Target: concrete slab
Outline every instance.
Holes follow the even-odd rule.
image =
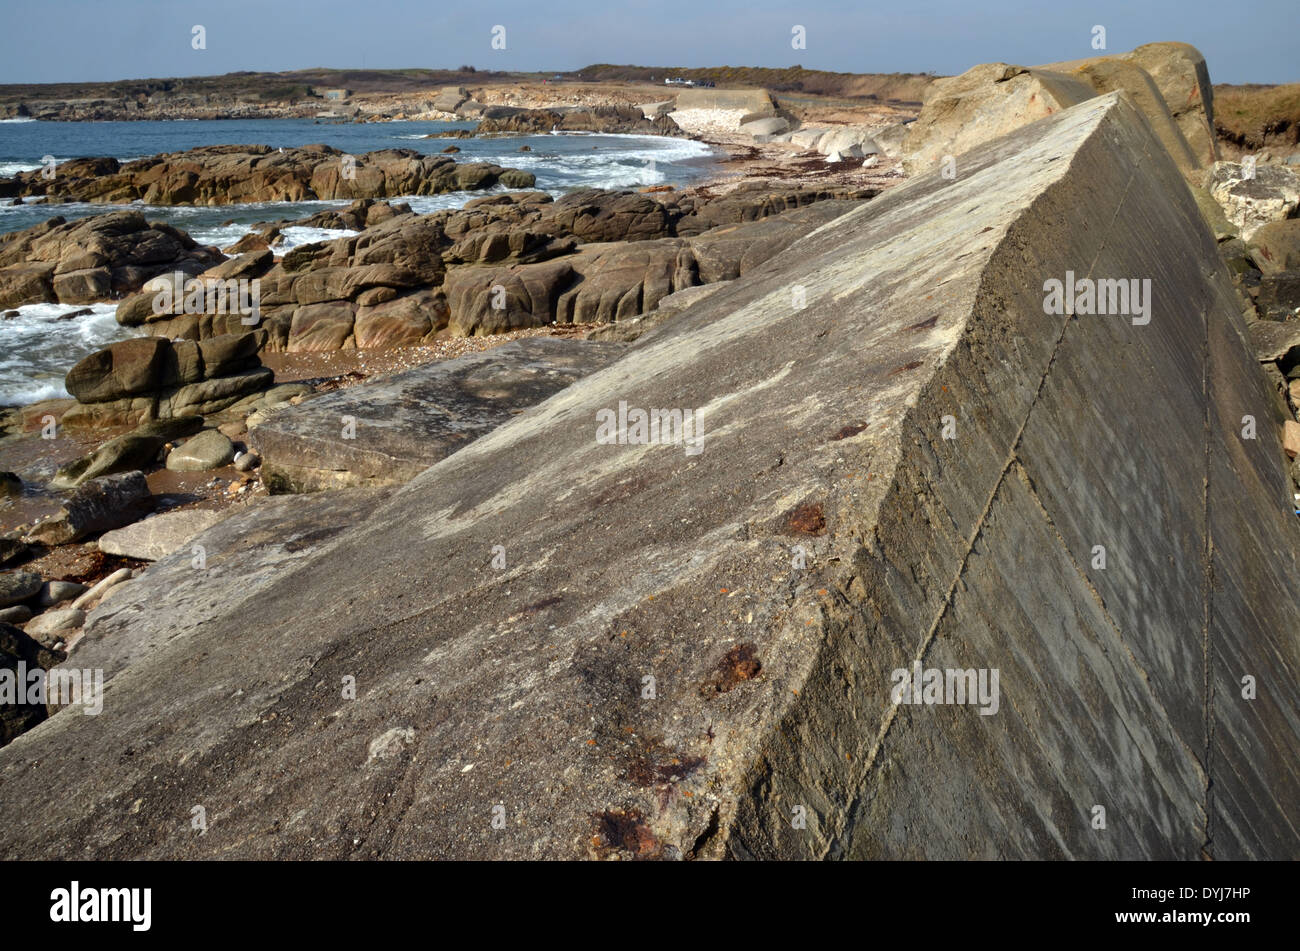
[[[233,546],[222,577],[192,582],[170,642],[155,619],[125,616],[99,642],[115,666],[100,717],[59,713],[0,751],[0,857],[184,858],[932,857],[1225,858],[1299,857],[1300,539],[1276,434],[1240,439],[1240,417],[1271,412],[1224,264],[1175,164],[1132,105],[1110,93],[968,151],[956,180],[926,174],[813,231],[755,272],[694,304],[606,366],[447,456],[296,563],[244,569]],[[1044,307],[1045,282],[1067,278],[1151,280],[1150,321]],[[703,442],[611,443],[598,438],[601,413],[628,407],[692,410]],[[894,675],[914,665],[1000,676],[999,692],[980,703],[906,703]],[[151,595],[160,608],[175,582],[152,569],[106,606]],[[193,803],[207,805],[209,832],[196,837],[187,822]],[[274,538],[279,515],[244,526]],[[1257,677],[1258,695],[1243,697],[1241,675]],[[505,806],[506,829],[491,827],[492,806]],[[342,699],[345,677],[356,677],[357,700]]]

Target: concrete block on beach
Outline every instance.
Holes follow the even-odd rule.
[[[929,88],[921,114],[903,141],[904,167],[910,174],[926,171],[976,145],[1092,97],[1119,90],[1127,94],[1144,115],[1160,142],[1182,171],[1189,172],[1213,163],[1218,158],[1212,130],[1213,102],[1203,56],[1194,47],[1178,43],[1152,43],[1124,55],[1110,55],[1028,68],[1004,63],[981,64],[958,76],[936,79]]]
[[[1174,161],[1128,98],[1111,92],[967,150],[956,180],[926,173],[807,233],[752,274],[701,299],[609,363],[458,450],[386,496],[276,498],[209,529],[205,578],[170,556],[90,615],[78,664],[105,669],[109,687],[102,716],[57,714],[0,751],[0,856],[114,858],[1020,858],[1195,859],[1293,858],[1300,853],[1300,684],[1274,675],[1256,703],[1241,699],[1241,672],[1300,670],[1300,546],[1280,437],[1238,438],[1243,414],[1269,419],[1270,405],[1227,270]],[[1150,279],[1150,312],[1060,313],[1045,303],[1047,281]],[[142,801],[147,815],[181,817],[197,802],[221,804],[209,834],[94,835]],[[599,438],[610,413],[631,419],[630,409],[691,411],[693,439]],[[929,670],[970,672],[959,699],[933,704],[909,685]],[[340,703],[332,684],[360,670],[359,703]],[[1102,789],[1111,825],[1101,836],[1089,820]],[[506,803],[507,830],[488,824],[485,803]],[[789,834],[793,806],[803,806],[807,829]],[[144,607],[167,598],[166,618]]]

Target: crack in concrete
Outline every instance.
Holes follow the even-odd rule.
[[[1210,502],[1212,467],[1211,434],[1211,401],[1209,308],[1204,308],[1202,313],[1205,332],[1203,351],[1204,450],[1205,475],[1203,482],[1203,519],[1205,539],[1205,550],[1203,560],[1203,652],[1204,728],[1205,744],[1203,766],[1205,777],[1203,839],[1201,849],[1204,858],[1212,859],[1212,781],[1211,760],[1214,729],[1213,704],[1213,683],[1211,671],[1211,633],[1214,574],[1214,549],[1210,516]]]
[[[1060,330],[1033,397],[1011,444],[1006,460],[992,487],[985,505],[972,528],[958,568],[932,623],[923,638],[911,662],[924,664],[925,656],[951,606],[977,542],[983,531],[995,501],[1010,470],[1020,462],[1018,455],[1025,431],[1041,398],[1071,323],[1078,317],[1068,313],[1063,319]],[[883,714],[875,739],[861,766],[854,769],[848,786],[855,791],[847,809],[842,812],[836,830],[825,838],[826,844],[817,856],[823,860],[846,833],[850,819],[862,800],[867,779],[874,767],[896,717],[900,704],[891,701]],[[1086,272],[1090,278],[1107,246],[1107,236],[1112,233],[1134,182],[1151,155],[1149,148],[1144,148],[1141,161],[1133,169],[1099,241],[1096,253]],[[996,248],[989,260],[990,264],[998,253]],[[1006,240],[1008,232],[1003,232],[1002,241]]]

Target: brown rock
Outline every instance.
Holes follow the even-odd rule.
[[[427,335],[448,326],[449,314],[445,296],[442,292],[422,289],[405,296],[371,306],[362,306],[357,309],[354,330],[355,344],[358,349],[417,345]]]
[[[455,190],[488,188],[500,182],[511,187],[530,187],[534,180],[532,174],[485,163],[461,166],[445,156],[426,156],[409,149],[387,149],[352,157],[324,144],[277,151],[267,146],[224,145],[158,155],[120,165],[111,159],[79,160],[84,164],[64,163],[53,180],[45,180],[38,169],[1,182],[6,192],[19,196],[42,195],[63,200],[102,202],[129,202],[137,199],[153,205],[199,204],[204,205],[261,201],[296,201],[343,198],[373,198],[401,194],[438,194]]]
[[[1263,224],[1254,231],[1248,243],[1254,262],[1264,274],[1276,274],[1289,270],[1300,270],[1300,219],[1287,219]]]
[[[557,301],[575,278],[574,268],[564,259],[509,268],[487,267],[456,268],[448,272],[445,288],[450,315],[449,326],[455,336],[484,335],[543,325],[553,320]]]
[[[584,242],[604,242],[628,240],[644,240],[668,236],[671,232],[672,221],[665,205],[647,196],[630,191],[608,192],[596,189],[584,189],[565,196],[544,209],[542,216],[542,227],[554,234],[570,234]]]
[[[300,306],[294,312],[290,328],[287,348],[290,352],[313,351],[329,351],[341,349],[352,336],[354,321],[354,305],[346,301],[330,301]]]
[[[36,262],[11,265],[6,267],[0,267],[0,307],[10,308],[32,303],[51,302],[57,300],[52,283],[55,268],[53,264]]]
[[[162,385],[164,368],[171,346],[168,340],[152,337],[130,339],[113,344],[82,359],[66,374],[65,387],[81,403],[104,402],[156,389]]]
[[[1284,423],[1283,442],[1283,449],[1289,457],[1294,459],[1300,456],[1300,422],[1289,420]]]

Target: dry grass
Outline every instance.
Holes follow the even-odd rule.
[[[1277,86],[1247,85],[1221,85],[1214,88],[1214,112],[1216,132],[1221,141],[1241,149],[1253,150],[1267,147],[1288,149],[1300,142],[1300,83]]]

